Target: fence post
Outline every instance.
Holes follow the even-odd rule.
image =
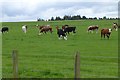
[[[78,52],[76,52],[75,59],[75,80],[79,80],[80,78],[80,53]]]
[[[17,50],[13,50],[12,56],[13,60],[13,78],[16,80],[18,77],[18,51]]]

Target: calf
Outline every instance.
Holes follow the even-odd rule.
[[[112,29],[105,28],[101,30],[101,39],[103,35],[105,39],[105,36],[107,36],[108,40],[112,31]]]
[[[9,28],[7,27],[3,27],[1,30],[2,33],[10,31],[9,30]]]
[[[77,27],[69,27],[69,25],[66,25],[62,26],[62,28],[64,32],[69,34],[70,32],[77,33],[75,32],[76,28]]]
[[[63,39],[62,38],[65,40],[67,40],[67,37],[64,31],[63,30],[58,28],[58,26],[56,27],[57,31],[57,32],[59,39]]]

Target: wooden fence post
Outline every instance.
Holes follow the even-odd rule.
[[[13,78],[16,80],[18,77],[18,51],[17,50],[13,50],[12,56],[13,60]]]
[[[80,78],[80,53],[78,52],[76,52],[75,59],[75,80],[79,80]]]

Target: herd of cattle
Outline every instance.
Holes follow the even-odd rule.
[[[67,35],[71,32],[76,33],[76,27],[75,26],[63,25],[62,28],[58,28],[60,27],[56,26],[57,31],[58,39],[62,39],[67,40]],[[111,33],[114,28],[117,32],[118,28],[120,28],[120,25],[119,27],[117,23],[113,23],[113,24],[112,28],[105,28],[101,29],[101,38],[104,37],[104,38],[107,37],[109,39]],[[45,33],[49,31],[51,34],[53,31],[53,30],[51,26],[49,25],[42,26],[36,25],[36,26],[39,30],[39,35],[41,35],[43,33],[47,34]],[[93,33],[93,31],[96,31],[97,34],[99,27],[98,25],[91,25],[93,26],[89,26],[87,30],[88,33]],[[2,27],[1,30],[2,34],[3,33],[7,32],[8,34],[9,28],[7,27]],[[22,28],[22,30],[25,34],[27,31],[27,25],[23,25]]]

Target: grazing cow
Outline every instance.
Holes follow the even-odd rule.
[[[47,26],[37,26],[39,30],[39,35],[40,35],[44,32],[46,35],[46,32],[50,31],[50,33],[54,32],[52,31],[52,27],[49,25],[45,25]]]
[[[9,28],[7,27],[2,27],[1,31],[2,33],[7,32],[8,34]]]
[[[117,23],[113,23],[112,29],[115,29],[117,31],[119,26],[118,25]]]
[[[101,40],[103,35],[105,39],[105,36],[107,36],[108,40],[112,31],[112,29],[105,28],[101,30]]]
[[[69,25],[65,25],[63,26],[62,27],[63,31],[67,34],[68,33],[69,35],[69,32],[77,33],[75,32],[76,28],[77,27],[70,27]]]
[[[92,32],[96,30],[96,33],[98,33],[98,29],[99,29],[98,25],[92,25],[94,26],[89,26],[87,30],[87,32],[92,33],[90,32],[94,33]]]
[[[22,28],[22,30],[25,34],[27,31],[27,25],[23,25]]]
[[[61,28],[60,30],[58,26],[56,27],[57,31],[57,32],[59,39],[63,39],[62,38],[65,40],[67,40],[67,37],[65,33]]]

